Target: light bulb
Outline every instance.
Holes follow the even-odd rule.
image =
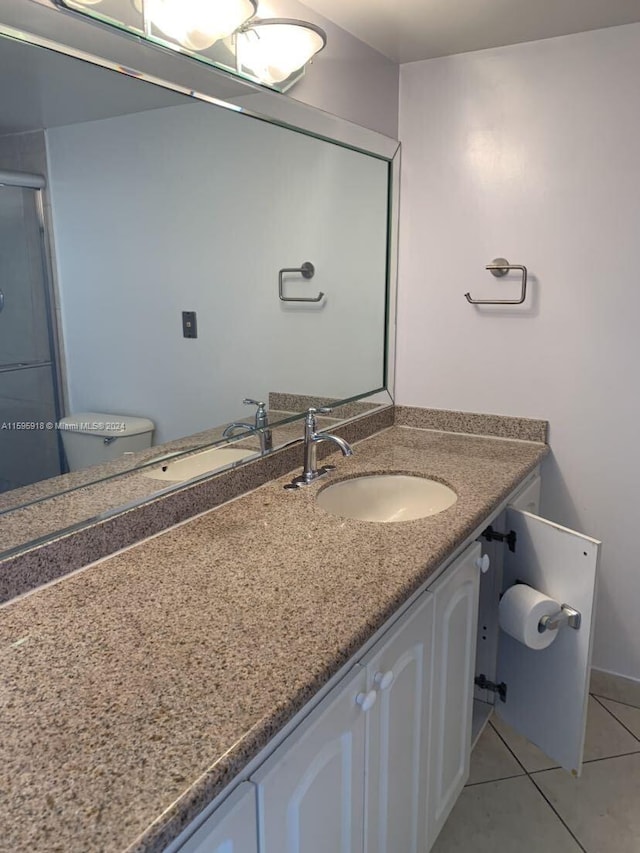
[[[326,45],[326,37],[322,31],[303,22],[285,20],[281,21],[256,21],[237,35],[237,54],[239,63],[261,80],[267,83],[279,83],[286,79],[295,71],[301,68],[318,52]]]
[[[199,51],[205,50],[232,33],[255,14],[256,4],[250,0],[145,0],[150,20],[165,34],[190,50]]]

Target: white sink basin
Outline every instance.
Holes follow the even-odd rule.
[[[157,480],[175,482],[185,481],[204,474],[213,472],[231,463],[256,455],[258,451],[246,448],[216,447],[173,461],[167,460],[157,467],[151,467],[141,472],[146,477]]]
[[[324,488],[317,495],[317,503],[329,513],[346,518],[387,523],[412,520],[434,515],[452,506],[458,498],[454,491],[442,483],[422,477],[396,474],[368,475],[339,482]]]

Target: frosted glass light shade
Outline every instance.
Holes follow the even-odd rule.
[[[244,23],[256,13],[257,4],[252,0],[145,0],[146,9],[150,19],[166,36],[177,41],[187,49],[197,51],[205,50],[237,30]]]
[[[275,84],[287,79],[292,73],[301,68],[326,45],[326,35],[320,28],[305,22],[279,18],[251,21],[236,35],[236,44],[237,58],[239,65],[267,84]]]

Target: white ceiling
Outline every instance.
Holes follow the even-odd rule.
[[[402,63],[493,47],[519,43],[640,21],[640,0],[304,0],[304,4],[337,24],[394,61]]]

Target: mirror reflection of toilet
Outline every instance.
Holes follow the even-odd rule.
[[[121,456],[126,452],[140,451],[151,447],[155,425],[150,419],[142,417],[96,412],[84,412],[63,418],[58,422],[69,470],[74,471],[111,461]]]

